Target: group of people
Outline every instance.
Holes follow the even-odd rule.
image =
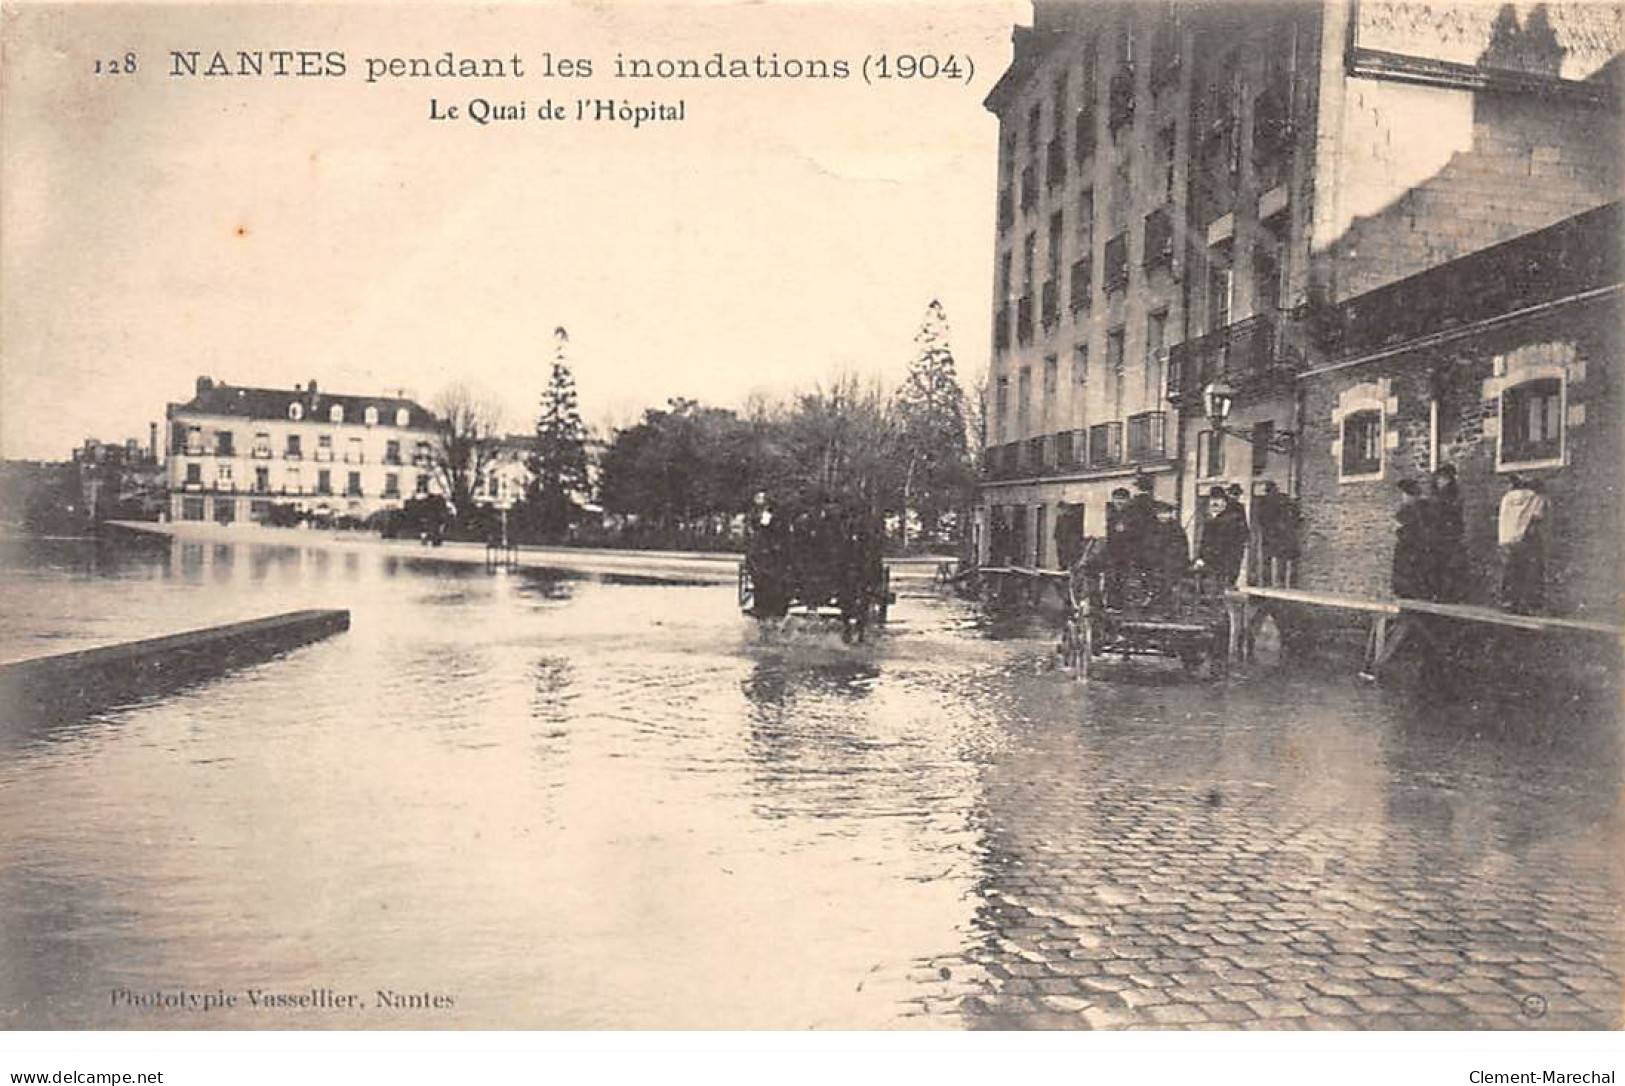
[[[1396,513],[1396,534],[1392,565],[1392,589],[1394,596],[1455,604],[1466,599],[1463,506],[1454,465],[1442,464],[1423,481],[1410,478],[1400,480],[1401,503]],[[1498,512],[1498,541],[1503,559],[1499,601],[1509,612],[1532,613],[1540,609],[1544,601],[1544,525],[1548,508],[1538,481],[1512,473]]]
[[[1396,512],[1396,533],[1392,564],[1392,592],[1396,597],[1459,603],[1465,594],[1461,574],[1464,525],[1461,500],[1454,465],[1442,463],[1424,482],[1413,478],[1400,479],[1401,504]]]

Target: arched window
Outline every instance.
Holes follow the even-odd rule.
[[[369,406],[365,408],[364,417],[366,426],[373,426],[377,424],[379,419],[378,409],[374,406]]]
[[[330,409],[329,415],[331,423],[342,423],[344,420],[344,413],[342,405],[338,404],[333,404]]]
[[[304,414],[302,405],[298,401],[290,403],[287,410],[288,418],[292,421],[298,421],[302,420]]]
[[[1564,452],[1564,379],[1559,376],[1541,376],[1506,388],[1501,392],[1498,461],[1500,465],[1529,466],[1539,464],[1561,463]]]
[[[395,424],[400,427],[405,427],[409,425],[410,421],[410,411],[403,407],[396,410],[395,417]]]

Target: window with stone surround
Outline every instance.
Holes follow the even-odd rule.
[[[1342,480],[1381,477],[1383,470],[1383,412],[1375,407],[1349,412],[1342,418],[1340,476]]]
[[[1564,382],[1561,377],[1551,376],[1528,380],[1503,390],[1500,401],[1500,420],[1498,454],[1498,465],[1527,467],[1562,463],[1564,454]]]

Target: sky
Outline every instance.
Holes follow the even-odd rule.
[[[980,103],[1009,61],[1011,26],[1031,20],[1024,1],[845,3],[594,3],[402,8],[261,6],[7,5],[0,74],[0,457],[63,458],[86,437],[143,439],[169,403],[189,400],[199,374],[234,384],[291,388],[312,379],[336,393],[414,392],[422,402],[458,380],[490,392],[503,406],[508,430],[529,430],[562,325],[586,420],[600,427],[625,424],[674,395],[735,407],[756,391],[778,396],[846,372],[899,381],[929,301],[943,301],[961,374],[968,383],[988,361],[997,124]],[[628,80],[611,76],[614,56],[849,60],[850,80]],[[170,50],[291,50],[344,51],[343,77],[171,76]],[[522,78],[367,78],[366,58],[441,57],[522,57]],[[577,99],[683,103],[685,121],[643,126],[534,120],[548,99],[571,111]],[[863,82],[866,54],[957,55],[966,79]],[[527,121],[430,120],[430,101],[464,107],[474,98],[527,107]],[[545,55],[593,61],[590,80],[542,75]],[[127,53],[137,56],[135,74],[95,74]]]

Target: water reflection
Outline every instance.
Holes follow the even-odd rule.
[[[956,600],[905,595],[886,634],[862,647],[808,627],[764,632],[736,614],[732,590],[503,573],[400,554],[186,545],[139,557],[34,546],[2,548],[6,652],[16,655],[309,606],[351,607],[350,633],[167,697],[11,742],[0,768],[0,1022],[33,1026],[746,1026],[1185,1025],[1209,1010],[1258,1023],[1314,999],[1319,1022],[1392,1012],[1402,1024],[1518,1026],[1499,1001],[1532,991],[1551,1001],[1550,1025],[1618,1024],[1620,732],[1608,702],[1431,704],[1335,676],[1266,675],[1218,684],[1190,683],[1173,668],[1137,664],[1086,686],[1057,675],[1042,621],[984,618]],[[108,1007],[110,988],[247,986],[450,991],[458,1005],[432,1022],[377,1013],[155,1018]]]

